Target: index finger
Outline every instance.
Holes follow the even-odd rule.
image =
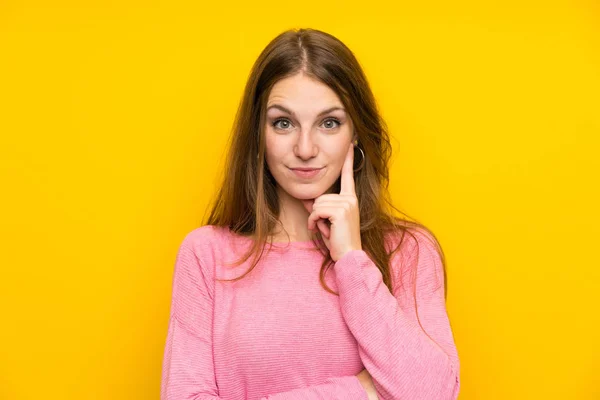
[[[355,189],[353,171],[353,166],[354,146],[351,141],[342,169],[341,176],[340,194],[355,194]]]

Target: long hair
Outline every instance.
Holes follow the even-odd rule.
[[[392,152],[387,127],[378,110],[374,97],[361,66],[349,48],[332,35],[315,29],[286,30],[277,36],[264,48],[251,69],[232,129],[222,184],[214,201],[207,224],[229,228],[233,233],[254,239],[251,247],[235,265],[239,265],[254,254],[251,266],[243,275],[227,281],[237,281],[247,275],[259,262],[268,239],[278,223],[279,207],[276,182],[265,163],[265,139],[266,105],[271,90],[277,81],[301,72],[325,84],[338,95],[351,118],[359,144],[365,155],[362,168],[354,173],[356,193],[360,211],[360,228],[362,248],[379,268],[385,284],[392,293],[398,289],[389,264],[393,253],[399,249],[407,233],[413,237],[418,245],[413,229],[425,231],[439,253],[444,273],[444,287],[446,287],[446,270],[444,254],[434,234],[413,218],[402,218],[393,214],[394,210],[409,217],[392,204],[388,191],[389,178],[388,163]],[[325,274],[334,263],[318,231],[313,243],[325,256],[320,271],[320,282],[324,289],[339,296],[325,284]],[[339,192],[341,181],[339,177],[334,184],[334,193]],[[396,239],[394,248],[385,248],[391,237]],[[355,154],[355,163],[362,157]]]

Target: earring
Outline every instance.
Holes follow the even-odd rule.
[[[361,152],[362,156],[362,158],[360,166],[358,169],[355,169],[352,171],[356,172],[362,169],[364,165],[365,161],[365,155],[363,151],[360,147],[357,146],[357,141],[355,141],[356,147]]]

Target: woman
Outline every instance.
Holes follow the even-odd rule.
[[[270,42],[253,65],[236,118],[224,178],[207,223],[185,236],[175,263],[170,317],[163,364],[161,400],[206,399],[456,399],[459,391],[459,360],[445,306],[445,271],[443,254],[433,234],[419,223],[393,216],[387,188],[391,148],[386,128],[361,67],[350,50],[336,38],[318,30],[304,29],[285,31]]]

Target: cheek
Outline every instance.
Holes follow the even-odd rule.
[[[282,157],[281,151],[276,147],[267,145],[265,151],[265,155],[267,160],[271,162],[274,162],[281,161]]]
[[[339,141],[339,143],[336,143],[335,152],[330,155],[330,159],[334,161],[336,168],[341,170],[346,158],[347,154],[347,150],[350,143],[349,141]]]
[[[285,155],[284,148],[281,143],[275,140],[267,138],[266,140],[265,159],[267,165],[272,172],[277,176],[277,170],[281,168],[281,165],[285,159]]]

